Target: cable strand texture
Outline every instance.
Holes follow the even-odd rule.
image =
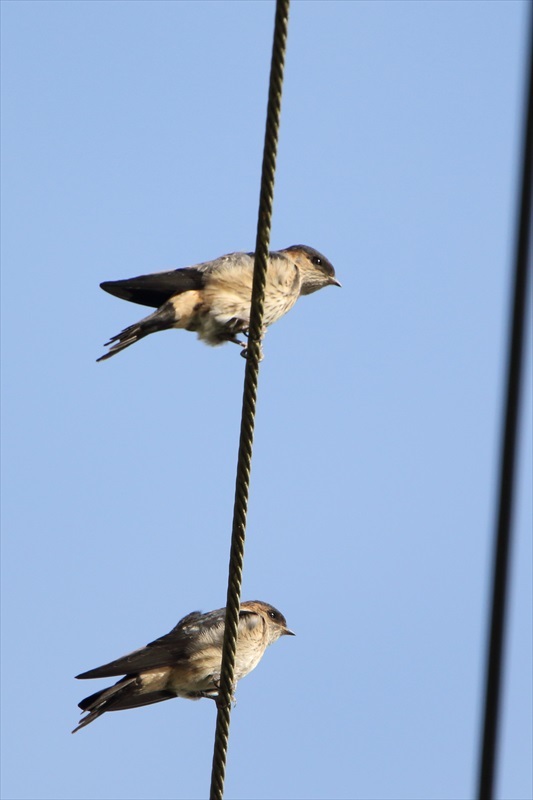
[[[223,800],[231,709],[234,687],[234,673],[243,567],[245,538],[260,356],[261,352],[263,309],[272,215],[276,163],[290,0],[277,0],[272,55],[257,230],[249,332],[244,382],[240,437],[237,463],[235,496],[228,576],[225,628],[211,779],[210,800]]]

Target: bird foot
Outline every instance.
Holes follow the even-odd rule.
[[[248,357],[249,348],[245,345],[243,350],[242,350],[240,354],[243,358],[247,359]],[[264,354],[261,345],[259,347],[259,362],[261,362],[264,358]]]
[[[237,703],[236,697],[233,692],[230,700],[230,704],[225,703],[219,695],[215,698],[214,698],[218,708],[220,709],[225,708],[236,707]]]

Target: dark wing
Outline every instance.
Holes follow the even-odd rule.
[[[90,679],[134,674],[151,669],[168,666],[174,666],[188,659],[192,649],[198,646],[198,637],[201,637],[204,643],[215,644],[222,644],[224,632],[225,608],[203,614],[198,611],[192,612],[185,617],[168,633],[145,646],[109,663],[75,676],[79,679]],[[241,620],[246,619],[249,625],[250,617],[258,616],[253,612],[242,608],[239,614]]]
[[[167,272],[161,272],[118,281],[107,281],[100,284],[101,288],[107,292],[121,299],[147,306],[158,308],[166,302],[172,296],[191,290],[198,290],[204,287],[205,271],[196,267],[188,267]]]
[[[157,639],[145,646],[109,663],[75,676],[79,679],[87,679],[134,674],[146,670],[166,666],[176,665],[187,659],[191,643],[197,633],[198,621],[206,616],[197,611],[186,616],[167,634]]]

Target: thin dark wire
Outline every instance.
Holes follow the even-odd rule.
[[[223,795],[232,700],[244,553],[245,535],[255,417],[267,263],[271,226],[274,186],[287,32],[290,0],[277,0],[271,66],[257,231],[250,322],[244,383],[241,425],[236,478],[236,486],[229,567],[224,640],[212,769],[210,795],[211,800],[222,800]]]
[[[516,242],[513,309],[509,340],[506,405],[504,422],[502,426],[502,440],[500,462],[500,491],[495,534],[492,605],[489,643],[487,653],[484,716],[479,771],[478,800],[492,800],[494,793],[497,742],[503,665],[508,577],[508,568],[511,550],[512,518],[517,432],[519,419],[522,373],[531,223],[533,164],[533,2],[530,7],[529,61],[529,84],[526,88],[526,117],[519,218]]]

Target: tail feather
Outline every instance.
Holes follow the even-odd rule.
[[[96,360],[98,363],[115,355],[146,336],[152,333],[167,329],[173,327],[177,321],[175,310],[171,303],[166,303],[160,309],[134,324],[126,328],[118,334],[112,337],[104,346],[112,345],[109,351]]]
[[[142,677],[138,676],[127,676],[111,687],[97,692],[81,701],[78,706],[88,715],[84,716],[78,725],[71,733],[74,733],[92,722],[104,713],[110,711],[116,711],[135,708],[164,701],[175,697],[176,693],[165,688],[156,688],[152,690],[143,683]]]
[[[74,733],[92,722],[107,711],[113,710],[114,707],[120,704],[121,699],[124,699],[135,690],[136,677],[126,677],[113,686],[109,688],[99,691],[81,701],[79,705],[83,712],[88,712],[78,725],[71,733]]]

